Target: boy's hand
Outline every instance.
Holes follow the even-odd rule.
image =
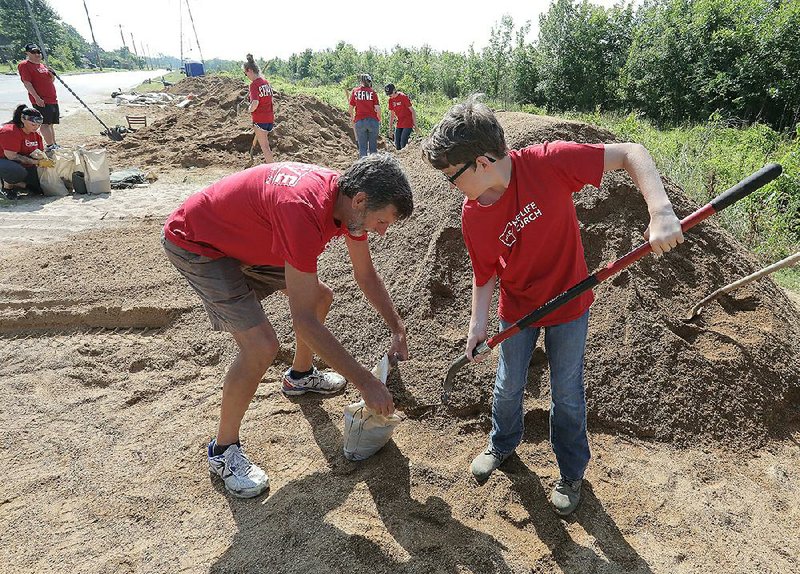
[[[378,379],[373,376],[368,384],[364,386],[361,393],[367,407],[375,413],[385,416],[390,416],[394,411],[394,404],[391,394],[386,387]]]
[[[675,214],[671,206],[667,206],[651,214],[650,224],[644,234],[644,238],[649,241],[654,254],[658,256],[669,251],[684,241],[680,221]]]
[[[482,362],[486,357],[486,355],[480,355],[474,356],[473,354],[476,346],[482,342],[486,341],[488,337],[486,330],[473,330],[471,329],[468,335],[465,352],[465,354],[471,362]]]

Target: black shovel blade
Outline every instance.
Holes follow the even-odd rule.
[[[465,365],[470,362],[466,355],[462,355],[460,358],[453,362],[449,368],[443,384],[441,399],[442,404],[448,404],[450,394],[451,394],[456,373]]]
[[[123,133],[117,128],[110,128],[101,134],[103,135],[107,135],[111,140],[116,141],[122,141],[124,137]]]

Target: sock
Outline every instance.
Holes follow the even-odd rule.
[[[298,380],[308,376],[312,374],[314,370],[313,365],[310,370],[302,372],[295,371],[294,369],[290,369],[290,377],[293,379]]]
[[[224,453],[231,444],[225,445],[220,445],[215,443],[212,450],[213,452],[213,456],[218,456]],[[237,440],[235,444],[239,447],[241,447],[240,443],[241,442]]]

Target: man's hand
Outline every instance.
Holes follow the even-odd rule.
[[[387,354],[390,361],[394,366],[399,361],[408,360],[408,351],[405,332],[392,333],[391,344]]]
[[[43,99],[42,98],[38,96],[34,96],[34,101],[36,105],[40,107],[44,107],[45,105],[45,103]]]
[[[364,385],[362,391],[362,397],[369,409],[375,413],[385,416],[390,416],[394,411],[394,404],[391,394],[385,386],[378,379],[373,376],[368,384]]]
[[[644,234],[645,239],[648,240],[655,255],[659,256],[669,251],[679,244],[684,242],[680,221],[675,214],[671,207],[664,207],[651,214],[650,224]]]

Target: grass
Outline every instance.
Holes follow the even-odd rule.
[[[169,83],[175,84],[185,77],[181,71],[173,71],[161,76],[157,76],[158,80],[154,81],[151,79],[136,86],[133,90],[140,93],[147,92],[163,92],[165,89],[160,79],[163,79]]]

